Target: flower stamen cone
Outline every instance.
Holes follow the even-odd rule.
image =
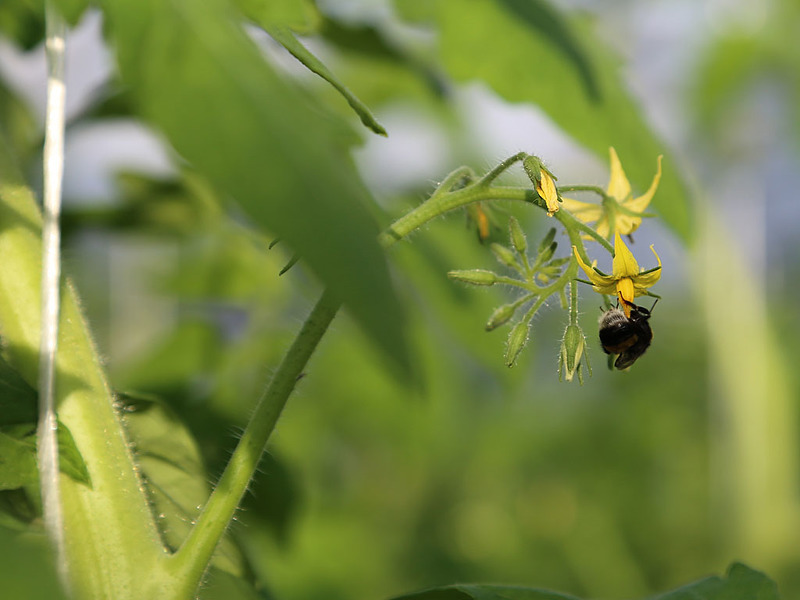
[[[642,272],[635,258],[622,239],[618,231],[615,235],[615,254],[612,265],[612,275],[606,275],[597,270],[594,266],[588,266],[582,259],[576,248],[573,245],[573,252],[579,265],[586,274],[596,292],[603,294],[616,296],[619,300],[626,317],[630,317],[631,305],[635,297],[649,294],[648,289],[660,280],[662,264],[652,245],[651,250],[654,254],[658,262],[658,267]]]

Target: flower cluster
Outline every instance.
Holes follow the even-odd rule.
[[[512,156],[479,180],[466,182],[464,187],[451,193],[474,194],[481,203],[475,203],[468,214],[478,227],[479,238],[483,241],[488,237],[487,199],[503,198],[491,185],[502,172],[517,161],[521,163],[532,185],[519,198],[538,206],[562,225],[571,243],[571,253],[567,256],[556,257],[555,229],[551,229],[539,245],[535,254],[529,258],[527,240],[518,221],[512,216],[509,222],[509,246],[493,243],[489,246],[502,267],[515,271],[516,277],[481,269],[450,271],[450,278],[474,285],[487,286],[502,284],[514,287],[521,292],[515,301],[496,307],[485,327],[489,331],[509,323],[523,306],[529,306],[511,326],[506,346],[506,364],[512,367],[530,338],[532,318],[550,296],[559,296],[563,306],[567,309],[566,288],[570,285],[569,319],[559,352],[559,375],[570,382],[576,373],[583,382],[581,366],[585,364],[591,374],[585,349],[585,337],[578,323],[578,295],[573,281],[582,281],[604,296],[613,296],[618,308],[614,308],[615,344],[603,344],[604,351],[620,355],[615,364],[628,368],[649,345],[653,336],[648,323],[650,312],[634,303],[635,298],[653,293],[649,289],[660,280],[662,265],[660,257],[651,245],[658,266],[643,271],[622,237],[630,237],[640,226],[644,217],[654,216],[646,212],[659,186],[662,172],[661,157],[656,159],[656,172],[645,194],[635,196],[616,151],[610,147],[610,179],[606,189],[587,185],[557,187],[557,179],[538,157],[522,153]],[[613,256],[611,274],[603,273],[586,252],[586,243],[593,240]],[[587,202],[563,197],[562,192],[595,192],[600,198],[600,202]],[[501,188],[504,195],[514,197],[512,188]],[[589,280],[576,279],[580,268]]]

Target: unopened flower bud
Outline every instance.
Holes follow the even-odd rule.
[[[456,270],[448,272],[448,277],[456,280],[475,285],[486,286],[490,286],[497,282],[498,276],[494,273],[490,271],[481,269],[475,269],[473,270]]]
[[[540,243],[538,247],[538,253],[540,254],[552,244],[555,238],[556,232],[556,228],[550,228],[549,230]]]
[[[583,384],[582,374],[580,370],[585,344],[585,337],[581,329],[578,325],[571,324],[567,326],[561,345],[559,365],[559,376],[563,376],[568,383],[572,381],[576,372],[578,372],[579,379]],[[590,375],[591,369],[586,362]]]
[[[498,243],[492,243],[490,247],[491,250],[499,262],[504,265],[513,268],[518,268],[518,263],[514,252],[508,248]]]
[[[524,348],[528,340],[529,330],[530,325],[528,321],[521,321],[514,326],[511,331],[508,338],[505,357],[507,367],[513,367],[519,354]]]
[[[519,254],[524,255],[527,251],[527,239],[517,219],[512,216],[509,221],[510,238],[515,249]]]
[[[491,331],[504,324],[512,317],[516,310],[517,306],[516,304],[512,303],[510,304],[506,304],[499,307],[494,311],[487,322],[485,327],[486,331]]]

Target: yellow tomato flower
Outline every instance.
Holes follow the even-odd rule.
[[[633,198],[630,183],[625,174],[615,149],[610,147],[610,179],[607,190],[607,197],[602,204],[578,201],[573,199],[563,198],[563,206],[583,222],[588,223],[596,222],[595,229],[601,236],[608,237],[611,230],[610,223],[613,218],[614,231],[624,235],[628,235],[634,232],[641,223],[641,215],[649,205],[658,187],[661,176],[661,164],[662,156],[657,157],[657,171],[647,192],[639,197]]]
[[[540,178],[536,185],[536,190],[540,197],[545,200],[548,216],[551,216],[559,210],[559,202],[558,193],[553,179],[546,169],[541,169]]]
[[[623,241],[620,234],[615,232],[615,254],[612,265],[612,275],[606,275],[597,270],[594,265],[588,266],[581,258],[575,246],[573,246],[573,252],[577,259],[580,266],[586,274],[593,285],[593,289],[600,294],[616,295],[626,316],[630,317],[630,307],[635,297],[649,294],[647,290],[660,280],[661,272],[661,260],[651,244],[650,248],[658,262],[658,267],[645,271],[641,270],[635,258]]]

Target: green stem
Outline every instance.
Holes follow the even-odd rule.
[[[478,183],[479,186],[487,187],[498,177],[504,172],[516,163],[524,160],[529,155],[524,152],[520,152],[503,161],[496,167],[486,174]]]
[[[469,167],[464,166],[455,170],[446,176],[444,180],[440,183],[433,195],[434,195],[450,192],[457,186],[462,188],[474,181],[475,175],[474,171]]]
[[[577,287],[574,280],[569,282],[570,292],[570,304],[569,321],[570,325],[578,326],[578,292]]]
[[[168,561],[167,567],[173,574],[183,597],[191,597],[197,588],[219,540],[229,525],[257,467],[261,456],[291,392],[311,356],[339,309],[340,303],[325,292],[316,305],[287,353],[260,401],[226,469],[191,532],[180,548]],[[517,187],[485,186],[486,176],[480,183],[450,191],[459,179],[472,177],[472,170],[458,169],[447,177],[440,188],[427,201],[397,220],[378,237],[381,245],[387,248],[431,220],[447,212],[475,202],[490,200],[508,200],[528,202],[540,206],[537,194],[529,189]],[[526,155],[522,153],[510,158],[493,171],[489,181]],[[576,228],[578,221],[574,219],[563,221],[574,243],[581,238]],[[574,277],[575,260],[558,281],[567,276]],[[518,281],[510,279],[501,283],[520,285]],[[546,300],[544,296],[538,302],[539,306]]]
[[[538,205],[539,197],[533,190],[519,187],[508,187],[504,186],[486,187],[477,184],[455,191],[440,195],[434,195],[418,207],[397,220],[379,236],[379,240],[384,248],[403,238],[426,223],[445,213],[472,203],[487,200],[504,200],[521,201]]]
[[[59,419],[69,430],[89,470],[91,485],[77,481],[62,472],[59,477],[63,521],[64,551],[71,589],[76,598],[128,600],[154,596],[145,592],[148,583],[158,578],[160,559],[166,556],[118,413],[98,355],[79,307],[77,296],[71,286],[62,283],[58,347],[66,350],[59,353],[57,359],[56,405]],[[11,155],[11,147],[0,134],[0,323],[4,348],[16,369],[35,388],[38,366],[42,253],[41,236],[42,219],[35,200],[24,184]]]
[[[584,233],[590,236],[604,247],[613,257],[615,252],[613,246],[603,237],[584,223],[579,220],[567,210],[559,210],[553,216],[563,224],[572,244],[577,248],[579,253],[586,264],[591,264],[591,261],[586,253],[580,233]]]
[[[268,440],[288,399],[310,358],[338,311],[341,304],[326,291],[322,295],[287,352],[256,408],[223,474],[189,535],[179,550],[170,558],[168,567],[181,583],[185,597],[193,597],[219,540],[232,520],[238,506],[257,467]]]
[[[589,192],[593,192],[599,195],[604,198],[608,195],[603,189],[598,186],[586,185],[569,185],[567,186],[558,186],[559,193],[570,192],[579,192],[584,191]]]

